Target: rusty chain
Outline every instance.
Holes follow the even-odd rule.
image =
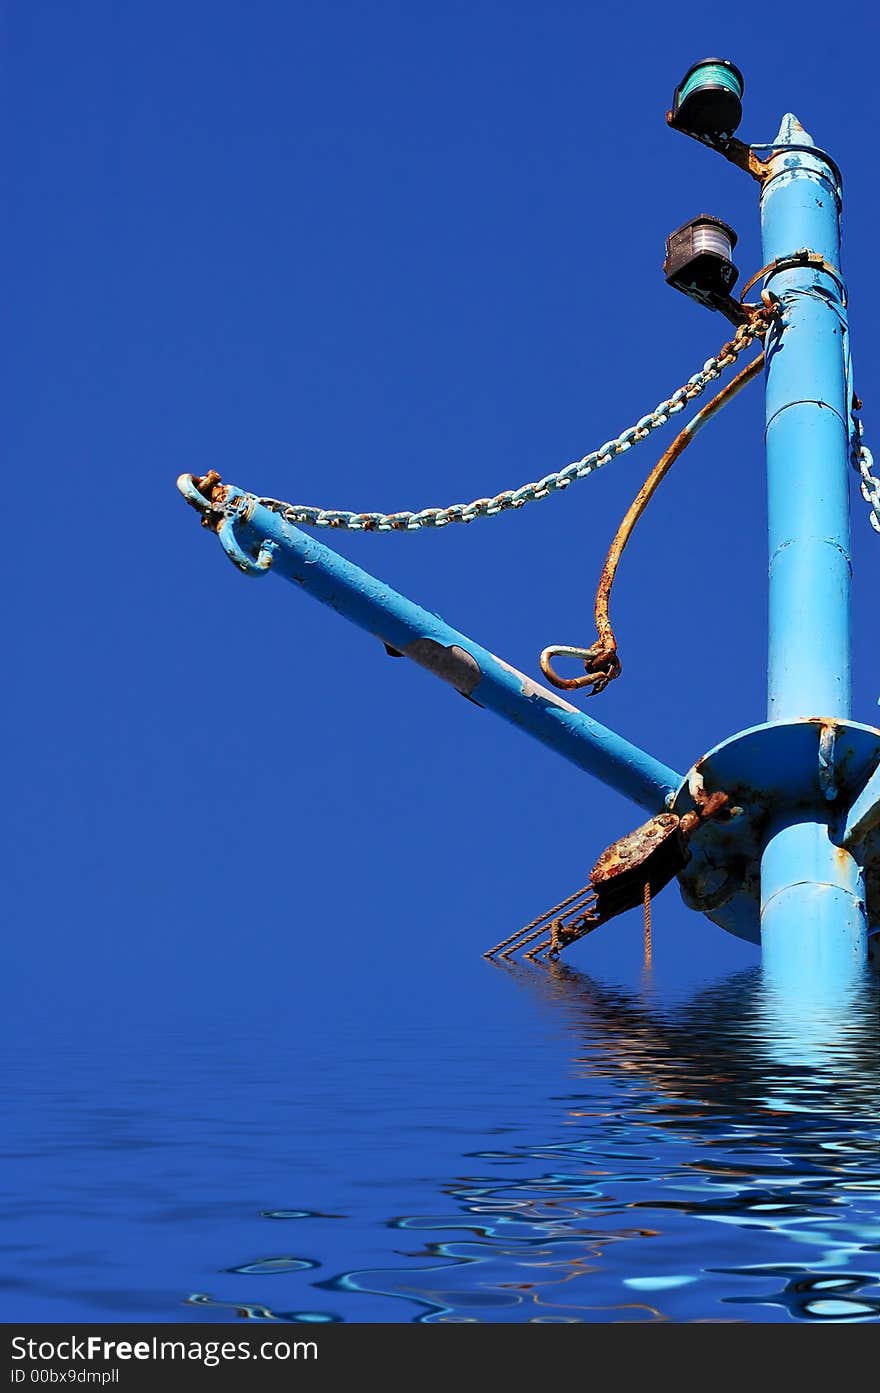
[[[259,502],[292,524],[353,531],[412,532],[427,528],[439,528],[452,523],[468,523],[484,517],[491,517],[542,499],[587,476],[645,439],[696,398],[733,363],[755,340],[763,338],[774,310],[765,304],[754,308],[745,322],[738,327],[734,336],[669,398],[626,430],[594,451],[537,481],[504,491],[491,498],[480,498],[468,503],[389,513],[323,509],[264,497]]]

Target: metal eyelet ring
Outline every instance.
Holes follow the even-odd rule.
[[[276,543],[269,541],[263,541],[255,558],[248,554],[242,548],[235,533],[235,519],[228,515],[220,526],[217,533],[219,541],[230,560],[245,574],[255,576],[265,575],[271,566],[276,548]]]

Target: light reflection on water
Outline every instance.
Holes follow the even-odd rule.
[[[476,1151],[467,1158],[475,1173],[444,1185],[434,1213],[405,1215],[390,1221],[405,1245],[393,1266],[348,1272],[315,1282],[332,1313],[333,1293],[370,1293],[400,1299],[400,1319],[424,1321],[561,1322],[580,1321],[737,1320],[866,1321],[880,1318],[880,1168],[877,1116],[879,1048],[876,978],[796,1006],[763,980],[759,970],[742,973],[676,1006],[654,1002],[648,978],[641,993],[603,986],[569,967],[503,969],[566,1026],[573,1050],[572,1088],[559,1098],[559,1130],[544,1145]],[[265,1311],[262,1318],[303,1319],[294,1312]]]

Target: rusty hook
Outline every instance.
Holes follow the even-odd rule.
[[[589,648],[584,648],[566,645],[553,645],[543,649],[539,660],[542,673],[556,687],[563,690],[572,690],[590,686],[592,695],[599,693],[620,674],[621,666],[615,647],[604,644],[601,640]],[[580,659],[584,662],[585,676],[566,678],[559,675],[552,666],[552,659],[559,656]]]

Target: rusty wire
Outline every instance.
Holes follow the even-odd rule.
[[[590,687],[590,695],[596,695],[620,674],[621,668],[616,640],[609,613],[611,590],[623,552],[636,524],[668,471],[701,428],[758,374],[764,363],[763,348],[759,355],[699,411],[679,434],[651,471],[620,525],[607,555],[597,588],[594,613],[598,639],[590,648],[580,648],[569,645],[550,645],[542,651],[539,661],[543,674],[556,688],[568,690]],[[559,656],[574,657],[583,661],[585,672],[583,676],[565,678],[555,671],[552,660]],[[765,307],[755,317],[761,314],[766,326],[771,310]]]

